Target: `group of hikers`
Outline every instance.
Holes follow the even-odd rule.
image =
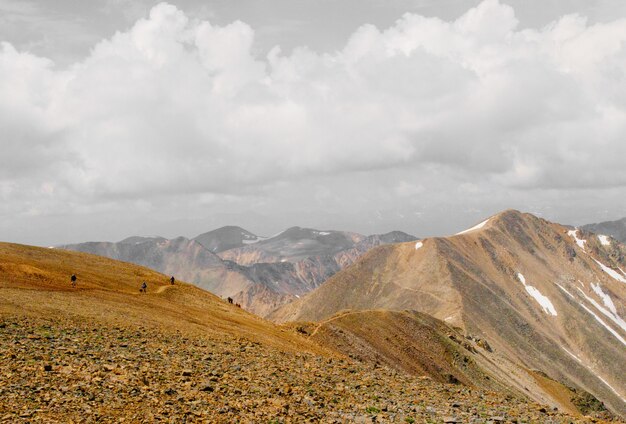
[[[227,297],[227,300],[229,304],[233,304],[237,307],[241,308],[241,305],[238,303],[234,303],[233,299],[231,297]]]
[[[142,293],[147,293],[147,288],[148,286],[146,281],[143,281],[140,287],[139,291]],[[70,280],[72,287],[76,287],[77,283],[77,278],[76,274],[72,274],[70,278]],[[227,300],[229,304],[233,304],[237,307],[241,308],[241,305],[238,303],[234,303],[233,299],[231,297],[227,297]],[[170,280],[170,284],[173,285],[175,284],[175,277],[171,275]]]
[[[77,283],[77,278],[76,274],[72,274],[70,278],[70,280],[72,287],[76,287]],[[139,291],[143,293],[147,293],[147,282],[143,281],[140,287]],[[175,284],[175,277],[171,276],[170,280],[170,284],[173,285]]]

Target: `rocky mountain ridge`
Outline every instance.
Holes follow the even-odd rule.
[[[380,246],[369,251],[353,264],[336,274],[320,287],[302,298],[282,307],[269,316],[278,321],[321,321],[347,310],[383,309],[396,311],[413,310],[425,313],[487,341],[502,359],[527,369],[535,369],[568,386],[582,388],[604,401],[612,410],[624,415],[626,411],[626,384],[621,376],[626,375],[626,266],[624,259],[626,248],[614,239],[601,237],[583,230],[566,227],[517,211],[505,211],[486,220],[466,231],[452,237],[430,238],[411,243]],[[518,378],[512,374],[507,384],[523,390],[526,377]]]

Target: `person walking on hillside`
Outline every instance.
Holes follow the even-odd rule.
[[[77,278],[75,274],[72,274],[70,280],[71,280],[71,284],[73,288],[74,287],[76,286]]]
[[[170,281],[171,285],[174,285],[175,281],[175,277],[173,276],[171,276]]]
[[[147,291],[147,283],[144,281],[141,286],[140,292],[146,293]]]

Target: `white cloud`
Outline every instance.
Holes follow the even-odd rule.
[[[63,68],[3,42],[0,52],[0,196],[6,216],[28,210],[44,214],[66,203],[98,211],[114,202],[130,198],[152,199],[179,193],[202,196],[208,193],[249,194],[280,183],[324,176],[355,174],[372,169],[393,171],[401,179],[383,184],[399,195],[429,195],[429,188],[401,170],[419,170],[420,179],[505,189],[623,187],[626,183],[624,164],[626,126],[626,18],[588,26],[583,16],[564,15],[542,29],[520,29],[513,9],[494,0],[486,0],[453,22],[407,13],[386,30],[366,24],[354,32],[340,51],[320,54],[303,47],[284,55],[277,46],[264,57],[254,52],[254,29],[239,20],[222,27],[190,18],[172,4],[160,3],[128,30],[98,43],[83,60]]]

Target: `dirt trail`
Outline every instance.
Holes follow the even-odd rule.
[[[349,315],[360,313],[364,312],[362,311],[349,311],[351,312],[346,312],[342,314],[334,316],[330,318],[320,322],[319,323],[309,337],[313,337],[318,331],[322,326],[330,322]]]
[[[167,290],[167,289],[174,288],[174,286],[172,285],[166,285],[158,287],[156,291],[155,292],[156,294],[160,294]]]

